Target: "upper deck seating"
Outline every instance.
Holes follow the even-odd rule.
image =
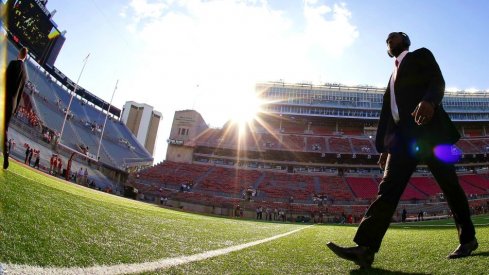
[[[326,145],[326,141],[324,137],[312,136],[308,136],[306,139],[306,151],[310,151],[325,152],[327,149]]]
[[[351,153],[352,151],[349,141],[350,140],[346,138],[330,137],[329,136],[328,140],[330,151],[334,153]]]
[[[464,136],[467,137],[476,137],[483,136],[483,132],[481,128],[470,128],[464,127]]]
[[[374,154],[377,152],[376,151],[372,145],[371,141],[368,139],[363,139],[353,138],[352,136],[351,140],[353,148],[353,152],[357,154]]]
[[[475,147],[478,153],[485,153],[489,152],[489,139],[467,139],[467,141]]]
[[[465,139],[460,139],[456,144],[457,147],[461,150],[463,154],[471,154],[476,153],[478,152],[477,148]]]
[[[305,147],[305,140],[304,136],[292,135],[282,135],[282,148],[292,151],[304,151]]]

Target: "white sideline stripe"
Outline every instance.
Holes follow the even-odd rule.
[[[277,235],[264,239],[229,247],[205,252],[193,255],[162,259],[157,261],[132,264],[120,264],[109,266],[77,267],[67,268],[41,267],[25,265],[9,264],[0,264],[0,272],[2,268],[6,275],[23,274],[105,274],[121,274],[147,272],[163,269],[192,262],[199,261],[214,257],[223,255],[261,244],[284,237],[310,227],[314,225],[310,225],[289,232]]]

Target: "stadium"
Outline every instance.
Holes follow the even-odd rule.
[[[232,216],[238,204],[245,217],[252,218],[260,208],[265,212],[285,211],[288,220],[303,221],[321,220],[327,222],[359,222],[369,204],[376,196],[382,172],[376,163],[379,155],[373,143],[383,95],[385,88],[365,87],[353,87],[329,83],[322,85],[277,83],[272,82],[257,84],[256,91],[264,105],[258,118],[244,127],[229,122],[220,129],[207,128],[205,122],[198,112],[190,110],[180,111],[175,114],[170,135],[166,161],[132,175],[128,182],[138,190],[139,199],[157,203],[162,196],[172,205],[193,211]],[[457,165],[460,182],[468,197],[475,214],[487,209],[489,190],[487,159],[489,141],[486,136],[489,98],[485,93],[467,93],[459,92],[446,92],[443,104],[464,137],[450,151],[452,158],[461,158]],[[421,211],[427,216],[442,217],[448,215],[449,211],[441,191],[425,165],[420,165],[402,196],[398,213],[404,208],[416,218]],[[181,185],[190,185],[190,192],[182,192]]]
[[[45,170],[51,170],[51,156],[55,155],[62,162],[59,174],[68,179],[73,171],[87,170],[89,176],[85,181],[91,183],[92,187],[120,194],[123,194],[122,184],[130,171],[136,167],[147,166],[153,162],[153,157],[136,139],[136,138],[120,120],[121,110],[79,86],[55,67],[54,63],[66,39],[46,15],[42,4],[32,4],[27,1],[12,1],[8,3],[16,6],[9,9],[12,18],[26,24],[29,20],[25,19],[32,15],[40,26],[38,29],[28,30],[27,25],[15,24],[6,25],[8,38],[6,49],[6,59],[10,61],[16,58],[19,45],[24,45],[31,48],[32,62],[26,62],[29,76],[21,102],[21,107],[11,126],[9,133],[12,140],[12,154],[18,158],[27,160],[26,150],[32,148],[40,158],[38,167]],[[65,172],[71,159],[73,163],[69,172]],[[35,40],[31,37],[41,37]]]
[[[78,85],[53,65],[65,39],[47,13],[42,1],[8,1],[9,8],[36,19],[40,27],[35,34],[20,24],[5,25],[2,48],[6,61],[15,60],[19,47],[28,46],[32,57],[26,64],[29,76],[19,111],[9,124],[10,156],[18,161],[0,174],[0,274],[125,274],[129,273],[266,274],[345,274],[354,266],[325,251],[324,240],[333,239],[348,244],[368,205],[376,198],[382,172],[377,163],[379,157],[374,142],[385,87],[351,86],[334,83],[324,84],[272,82],[257,83],[255,92],[261,103],[260,111],[252,121],[240,123],[231,120],[218,128],[210,128],[198,110],[183,110],[175,112],[167,146],[166,160],[154,165],[152,156],[121,121],[121,110]],[[443,104],[463,137],[447,151],[455,162],[460,183],[468,198],[482,250],[473,256],[448,266],[445,258],[440,256],[453,246],[455,232],[452,217],[442,192],[426,165],[420,164],[405,190],[385,242],[400,247],[383,249],[369,274],[416,273],[468,273],[481,274],[487,272],[488,215],[489,201],[489,97],[486,92],[446,91]],[[408,212],[407,223],[400,223],[403,208]],[[59,158],[60,169],[52,168],[53,157]],[[80,180],[77,171],[85,171],[89,175]],[[423,240],[413,247],[412,239]],[[467,272],[467,263],[474,267]]]

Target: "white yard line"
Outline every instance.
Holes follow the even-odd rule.
[[[158,270],[189,263],[227,254],[281,238],[305,229],[314,225],[310,225],[285,233],[277,235],[264,239],[229,247],[187,256],[181,256],[172,258],[168,258],[150,262],[131,264],[120,264],[109,266],[77,267],[67,268],[45,267],[39,267],[26,265],[6,264],[0,264],[0,275],[2,274],[2,268],[5,275],[22,274],[105,274],[121,274],[147,272]]]

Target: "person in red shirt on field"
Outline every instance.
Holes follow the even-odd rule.
[[[50,159],[50,165],[49,174],[52,174],[53,170],[54,161],[55,159],[55,155],[53,154]]]
[[[62,159],[60,158],[58,158],[57,168],[58,172],[58,176],[59,174],[61,177],[62,173]]]

